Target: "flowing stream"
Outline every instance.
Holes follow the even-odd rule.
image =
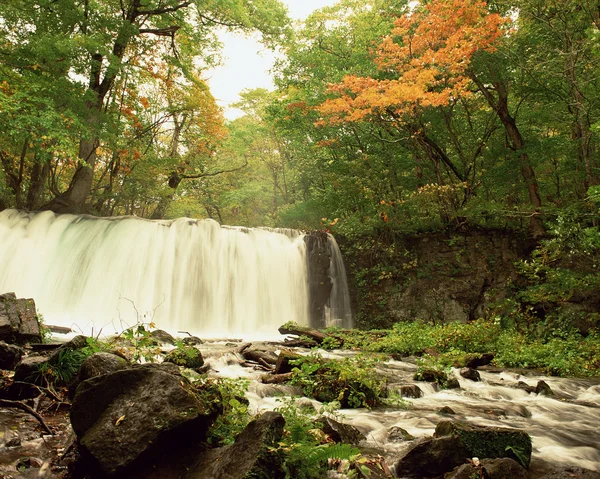
[[[407,399],[408,408],[389,407],[370,410],[362,409],[345,409],[339,411],[341,421],[353,425],[366,435],[368,439],[360,445],[363,450],[380,453],[391,466],[413,443],[393,438],[391,434],[396,427],[402,428],[417,438],[431,436],[439,422],[446,419],[457,419],[481,425],[518,428],[529,433],[533,440],[532,477],[536,477],[535,471],[541,471],[550,463],[600,471],[600,436],[597,429],[600,424],[600,379],[568,379],[529,375],[523,376],[515,372],[502,372],[484,368],[480,372],[482,381],[476,382],[461,377],[458,370],[453,370],[462,388],[454,390],[437,390],[429,383],[414,381],[412,377],[418,368],[415,362],[388,361],[380,367],[380,373],[386,377],[390,388],[402,384],[417,384],[424,396],[417,399]],[[237,356],[222,346],[205,344],[200,348],[217,375],[231,377],[244,377],[252,381],[247,395],[253,412],[263,412],[281,406],[282,395],[299,394],[291,386],[262,385],[258,380],[262,372],[239,366]],[[534,387],[539,380],[544,380],[556,395],[548,397],[528,392],[516,387],[520,380]],[[324,356],[338,358],[354,354],[349,352],[333,352],[319,351]],[[311,405],[318,411],[321,405],[318,401],[302,398],[300,403]],[[443,406],[449,406],[457,414],[449,416],[438,413]]]
[[[90,334],[119,332],[139,321],[173,332],[184,331],[205,337],[239,337],[265,339],[277,335],[277,327],[288,321],[308,325],[308,287],[306,249],[303,233],[298,231],[223,227],[211,220],[180,219],[171,221],[149,221],[132,217],[108,218],[55,214],[48,212],[34,214],[5,209],[0,214],[0,293],[15,292],[17,296],[33,298],[46,323],[70,327],[79,332]],[[338,257],[331,270],[332,274],[344,275],[334,279],[336,294],[331,314],[342,314],[345,326],[350,318],[348,295],[343,267]]]

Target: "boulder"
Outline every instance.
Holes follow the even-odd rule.
[[[529,467],[532,451],[531,437],[526,432],[515,429],[474,425],[466,422],[445,420],[436,425],[435,437],[454,437],[460,440],[463,446],[468,452],[468,457],[489,458],[500,458],[507,457],[516,460],[525,467]]]
[[[322,417],[320,420],[323,432],[329,436],[337,443],[342,443],[356,445],[366,439],[365,435],[359,431],[356,427],[347,424],[341,423],[329,417]]]
[[[438,414],[445,415],[455,415],[456,413],[452,408],[448,406],[444,406],[438,410]]]
[[[234,444],[210,451],[202,455],[196,464],[184,475],[182,479],[242,479],[246,478],[261,479],[282,479],[286,476],[282,469],[283,456],[277,445],[282,437],[285,421],[282,415],[276,412],[267,412],[252,422],[237,436]]]
[[[97,352],[86,358],[80,367],[78,377],[79,381],[84,381],[91,378],[122,370],[128,367],[128,362],[120,356],[106,352]]]
[[[452,376],[441,386],[445,388],[446,389],[460,389],[460,384],[457,378],[453,376]]]
[[[554,393],[550,387],[545,381],[541,380],[537,383],[534,393],[546,396],[552,396],[555,394]]]
[[[22,349],[17,346],[0,341],[0,369],[9,370],[13,370],[20,361],[24,353]]]
[[[497,459],[485,459],[479,462],[477,466],[472,463],[465,464],[457,468],[448,475],[445,476],[445,479],[470,479],[474,478],[495,479],[529,479],[529,473],[519,463],[509,458],[499,458]]]
[[[484,354],[472,355],[467,359],[465,366],[471,368],[475,369],[482,366],[486,366],[491,363],[495,356],[494,354],[488,353],[482,353]]]
[[[108,476],[127,475],[126,471],[137,463],[147,463],[166,448],[175,448],[191,442],[203,440],[220,409],[220,396],[214,391],[204,394],[197,393],[187,380],[178,374],[178,368],[174,365],[142,365],[91,378],[79,384],[72,405],[70,414],[72,426],[85,457],[92,460]]]
[[[409,384],[411,385],[404,385],[400,386],[399,390],[400,394],[402,397],[413,398],[420,398],[424,395],[422,391],[418,386],[414,384]]]
[[[176,341],[174,337],[170,334],[163,330],[158,329],[151,331],[150,336],[156,343],[160,344],[164,344],[175,345]]]
[[[41,376],[40,368],[43,363],[47,362],[47,358],[43,356],[28,356],[20,361],[15,368],[14,381],[27,382],[39,385],[43,385],[42,374]]]
[[[204,364],[204,360],[200,351],[194,347],[190,346],[184,346],[173,349],[169,352],[164,359],[164,362],[168,363],[172,363],[178,366],[182,366],[186,368],[197,370],[201,368]]]
[[[441,385],[445,384],[449,378],[445,372],[434,369],[424,369],[414,374],[414,379],[420,381],[431,382],[435,382]]]
[[[387,439],[389,442],[396,443],[410,441],[414,440],[415,438],[403,428],[396,426],[392,426],[388,431],[387,435]]]
[[[463,464],[470,455],[462,443],[458,438],[451,436],[436,438],[430,438],[420,441],[401,458],[397,462],[394,467],[395,473],[395,477],[404,478],[412,478],[419,479],[429,477],[437,477],[446,473]]]
[[[8,293],[0,295],[0,339],[9,343],[14,343],[21,344],[29,342],[41,342],[42,340],[35,304],[33,299],[17,299],[15,293]]]
[[[460,374],[463,378],[474,381],[480,381],[480,375],[478,371],[472,368],[467,367],[460,369]]]
[[[204,344],[203,340],[195,336],[188,336],[190,337],[185,337],[182,341],[183,344],[187,346],[195,346],[199,345]]]

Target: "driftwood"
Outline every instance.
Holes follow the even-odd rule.
[[[261,382],[265,384],[280,384],[288,382],[292,378],[292,373],[286,373],[284,374],[266,374],[261,377]]]
[[[262,364],[266,363],[266,364],[274,367],[277,361],[277,355],[270,351],[264,351],[252,349],[245,349],[242,353],[243,357],[247,360],[256,362]]]
[[[319,344],[321,344],[328,335],[317,330],[312,328],[300,326],[296,326],[288,327],[281,326],[278,330],[281,334],[286,335],[290,335],[303,336],[311,339]]]
[[[51,435],[55,434],[49,429],[40,414],[24,403],[19,401],[14,401],[10,400],[0,399],[0,407],[14,408],[19,409],[33,416],[41,425],[45,432]]]

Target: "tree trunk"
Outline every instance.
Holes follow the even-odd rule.
[[[520,171],[526,185],[530,202],[534,207],[536,211],[531,215],[529,226],[529,232],[533,238],[538,238],[544,236],[546,232],[538,214],[542,204],[536,176],[528,155],[524,148],[524,140],[516,124],[515,119],[511,116],[508,105],[508,91],[505,85],[500,81],[495,81],[494,86],[498,96],[497,99],[475,74],[471,74],[472,79],[486,99],[488,103],[495,111],[503,125],[508,138],[511,144],[511,148],[518,153],[520,162]]]

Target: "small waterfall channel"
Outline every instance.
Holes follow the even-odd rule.
[[[133,217],[105,218],[5,210],[0,213],[0,292],[15,292],[18,297],[33,298],[46,323],[69,327],[86,334],[119,332],[141,321],[172,332],[184,331],[205,337],[239,337],[264,339],[279,335],[276,328],[288,321],[310,325],[307,250],[304,233],[295,230],[225,227],[211,220],[195,220],[184,218],[171,221],[150,221]],[[331,280],[336,286],[333,304],[349,304],[344,272],[337,259],[329,271],[336,276]],[[345,326],[351,319],[347,306],[330,307],[331,314],[343,313]],[[331,241],[332,257],[339,258],[338,245]]]
[[[451,370],[460,383],[460,389],[438,390],[429,383],[412,380],[417,368],[416,362],[407,361],[387,361],[379,367],[379,372],[386,377],[390,388],[403,384],[416,384],[424,394],[418,399],[407,399],[408,408],[346,409],[340,410],[337,419],[358,428],[368,438],[359,447],[364,451],[383,455],[390,467],[414,442],[394,438],[394,428],[402,428],[416,438],[430,437],[441,420],[456,419],[481,425],[516,428],[527,432],[532,436],[533,450],[530,478],[546,475],[549,464],[580,467],[600,472],[600,436],[597,429],[600,424],[600,379],[569,379],[531,375],[524,376],[514,372],[503,372],[489,368],[480,369],[481,381],[475,382],[461,377],[457,369]],[[282,396],[289,397],[299,392],[290,386],[268,385],[258,382],[262,372],[239,366],[239,360],[224,345],[204,345],[201,349],[216,376],[241,377],[251,380],[248,396],[252,412],[259,413],[282,406]],[[517,387],[519,380],[534,387],[539,380],[545,380],[556,396],[545,396],[527,392]],[[346,351],[319,351],[322,356],[339,359],[354,354]],[[318,411],[322,405],[318,401],[300,397],[299,404],[312,406]],[[456,414],[451,416],[438,413],[443,406],[449,406]]]

